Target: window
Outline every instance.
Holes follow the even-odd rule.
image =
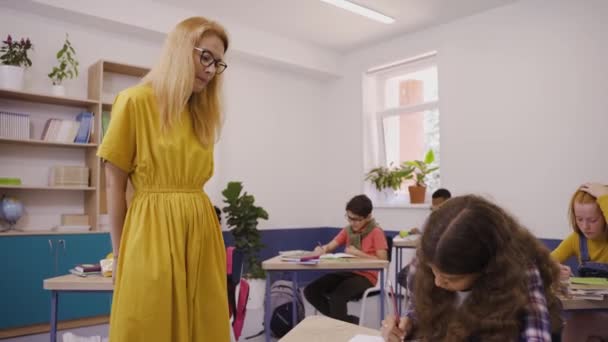
[[[432,52],[424,55],[369,70],[364,77],[364,83],[365,147],[365,172],[377,166],[397,166],[408,160],[422,160],[429,149],[434,150],[436,165],[440,163],[438,67],[435,59],[436,53]],[[440,187],[440,171],[436,171],[427,178],[427,184],[430,192]],[[399,192],[406,193],[403,189]]]

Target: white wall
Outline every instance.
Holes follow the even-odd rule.
[[[513,4],[428,30],[390,40],[348,55],[345,61],[345,77],[334,85],[330,94],[334,101],[330,123],[340,135],[328,148],[330,170],[327,176],[332,186],[327,198],[330,212],[339,210],[345,194],[361,188],[363,175],[361,148],[361,75],[367,68],[438,49],[441,111],[442,184],[457,194],[472,192],[489,195],[513,213],[537,235],[542,237],[563,238],[568,232],[566,214],[569,197],[580,183],[591,180],[608,182],[608,160],[606,156],[606,138],[608,98],[604,94],[608,86],[608,46],[606,42],[608,35],[608,3],[602,0],[522,0]],[[421,223],[428,212],[414,209],[377,209],[376,216],[388,228],[399,228]],[[339,220],[328,218],[333,225],[341,224]]]
[[[309,227],[320,226],[325,223],[324,186],[324,153],[327,128],[322,121],[328,116],[327,103],[327,84],[318,77],[296,72],[281,65],[275,67],[269,62],[258,64],[250,58],[228,55],[229,68],[226,74],[225,85],[226,115],[225,129],[220,142],[216,149],[216,175],[205,189],[216,204],[221,202],[221,192],[228,181],[239,180],[244,181],[245,189],[256,196],[257,204],[267,209],[270,214],[270,220],[262,223],[261,228]],[[50,82],[46,77],[54,62],[54,56],[68,31],[81,65],[81,76],[76,80],[64,82],[69,96],[87,97],[87,67],[102,58],[136,65],[149,66],[155,61],[160,49],[160,42],[108,32],[13,9],[3,8],[0,12],[0,34],[10,33],[15,37],[30,37],[36,49],[31,56],[34,64],[28,71],[26,89],[33,91],[46,92],[50,90]]]

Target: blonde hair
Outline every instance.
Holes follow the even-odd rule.
[[[595,197],[588,193],[584,191],[579,189],[573,195],[570,201],[569,210],[569,218],[570,224],[574,231],[579,234],[583,234],[577,224],[576,219],[574,208],[575,203],[580,204],[595,204],[599,211],[599,206]]]
[[[200,93],[192,93],[195,70],[193,56],[194,48],[203,36],[213,35],[219,38],[224,43],[224,52],[228,49],[229,44],[226,31],[220,24],[202,17],[191,17],[181,22],[167,35],[159,61],[143,79],[142,83],[149,84],[153,88],[157,101],[162,131],[167,131],[187,106],[191,114],[195,133],[203,145],[207,147],[213,144],[219,136],[222,123],[221,92],[222,75],[216,75]]]

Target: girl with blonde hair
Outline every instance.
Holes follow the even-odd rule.
[[[229,341],[229,320],[226,281],[225,247],[213,205],[202,189],[205,183],[213,174],[213,149],[221,127],[220,91],[223,72],[227,66],[223,59],[229,45],[226,31],[220,24],[201,17],[192,17],[181,22],[168,34],[159,61],[140,84],[120,92],[113,103],[110,125],[97,154],[105,163],[112,246],[115,260],[115,285],[110,324],[110,338],[111,342],[154,341]],[[125,194],[128,179],[133,184],[135,194],[127,210]]]

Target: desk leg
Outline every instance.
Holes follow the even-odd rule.
[[[384,271],[384,267],[380,272],[380,285],[381,283],[380,290],[380,322],[382,322],[384,318],[385,308],[384,303],[386,299],[385,296],[385,282],[384,275],[385,277]]]
[[[396,246],[395,250],[396,254],[395,267],[395,288],[396,292],[397,311],[401,317],[401,297],[402,289],[400,284],[399,283],[399,272],[401,271],[402,267],[402,248]]]
[[[50,341],[52,342],[56,342],[57,338],[56,333],[57,335],[57,324],[58,302],[58,292],[56,291],[51,291],[51,311],[50,332]]]
[[[293,271],[292,274],[293,295],[292,308],[292,327],[295,327],[297,323],[298,314],[297,310],[298,286],[297,275],[297,271]]]
[[[270,342],[270,314],[271,316],[270,307],[270,291],[272,275],[272,271],[266,271],[267,275],[266,283],[265,296],[264,319],[264,323],[265,341]]]

